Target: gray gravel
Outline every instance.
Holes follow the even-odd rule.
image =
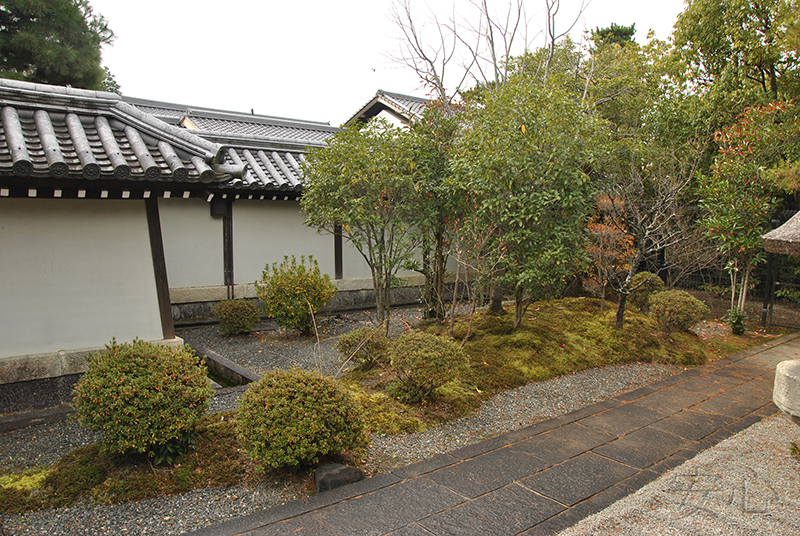
[[[587,371],[505,392],[484,403],[478,412],[465,418],[417,433],[388,437],[374,437],[368,453],[367,469],[372,472],[386,471],[589,405],[678,373],[681,367],[646,364],[631,364]],[[112,506],[86,505],[31,513],[23,516],[0,515],[0,529],[4,527],[7,534],[89,535],[103,534],[171,535],[184,533],[300,498],[303,492],[299,484],[275,480],[223,489],[211,488],[183,495]],[[349,313],[323,320],[321,331],[325,340],[316,360],[309,348],[315,346],[313,337],[300,341],[268,326],[259,334],[222,341],[214,334],[215,326],[182,330],[179,336],[207,347],[250,369],[261,373],[287,364],[314,367],[321,363],[324,370],[334,368],[340,359],[333,349],[336,336],[355,326],[370,324],[369,314]],[[66,422],[40,426],[7,434],[0,434],[0,474],[26,467],[51,464],[70,450],[97,440],[97,436],[74,423]],[[210,411],[222,411],[235,408],[239,393],[214,398]],[[393,332],[401,331],[420,318],[417,310],[405,310],[399,314]]]
[[[776,414],[705,451],[629,496],[561,533],[560,536],[629,535],[647,535],[750,536],[757,534],[776,536],[795,536],[800,534],[800,461],[790,455],[790,441],[800,442],[800,428],[782,414]]]
[[[317,319],[319,341],[315,335],[301,336],[295,331],[280,328],[271,321],[258,324],[254,333],[229,337],[219,337],[217,325],[179,329],[176,334],[188,344],[203,346],[212,350],[243,367],[260,375],[273,370],[294,367],[317,370],[330,375],[340,368],[341,355],[334,348],[340,335],[363,326],[374,326],[374,311],[359,311],[322,316]],[[420,308],[402,308],[392,312],[390,327],[392,335],[397,335],[421,320]]]

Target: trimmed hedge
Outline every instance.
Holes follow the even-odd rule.
[[[253,304],[243,299],[235,299],[223,301],[217,304],[214,309],[214,314],[220,321],[219,330],[221,335],[226,336],[251,333],[259,320],[258,313],[258,308]]]
[[[250,386],[241,399],[237,416],[239,431],[238,435],[251,458],[273,468],[287,467],[294,468],[319,462],[321,456],[349,451],[358,452],[368,444],[368,437],[364,432],[363,415],[350,395],[334,380],[316,373],[299,369],[272,371]]]
[[[449,337],[434,335],[419,331],[403,335],[391,344],[389,352],[391,364],[397,375],[397,380],[393,389],[395,396],[408,401],[423,401],[429,399],[437,388],[441,387],[449,382],[463,378],[468,370],[468,357],[459,344]]]
[[[655,294],[650,299],[650,314],[667,334],[673,331],[685,331],[710,314],[708,307],[701,301],[693,297],[685,291],[677,290],[670,290]]]
[[[131,452],[148,453],[165,446],[183,442],[193,434],[195,425],[205,412],[214,393],[207,376],[206,368],[188,346],[173,347],[159,346],[137,340],[130,343],[119,344],[114,339],[105,350],[88,356],[88,370],[80,379],[73,392],[73,403],[78,421],[85,426],[103,433],[101,442],[107,451],[123,453]]]

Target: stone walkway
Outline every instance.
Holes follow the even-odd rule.
[[[302,534],[307,535],[381,535],[414,536],[449,535],[554,534],[607,507],[700,453],[777,411],[771,399],[775,366],[782,360],[800,358],[800,334],[793,334],[764,345],[689,371],[626,394],[559,417],[353,484],[191,533],[217,536]]]

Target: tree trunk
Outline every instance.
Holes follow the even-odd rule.
[[[600,297],[600,310],[603,311],[605,307],[605,299],[606,289],[607,283],[604,282],[601,286]]]
[[[624,315],[626,308],[627,294],[620,294],[616,316],[616,329],[623,329],[624,325]]]
[[[520,288],[515,293],[515,305],[514,326],[514,330],[518,329],[521,325],[523,318],[524,311],[523,292]]]
[[[445,283],[444,241],[444,232],[439,229],[436,233],[436,241],[434,258],[435,266],[435,284],[436,282],[435,296],[436,300],[435,305],[435,311],[437,319],[443,319],[445,315],[444,293]]]
[[[501,287],[497,282],[493,282],[490,289],[491,297],[490,296],[489,313],[497,315],[501,315],[506,314],[502,304],[503,300],[503,295]]]

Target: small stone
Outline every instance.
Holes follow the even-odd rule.
[[[319,493],[333,489],[365,479],[364,471],[356,468],[334,463],[321,464],[316,471],[315,476],[317,491]]]

